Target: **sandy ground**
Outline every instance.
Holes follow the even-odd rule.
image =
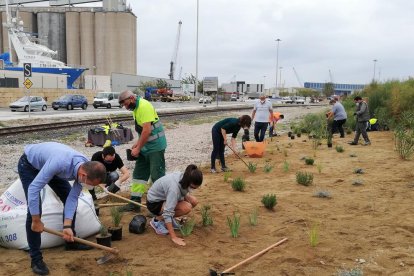
[[[121,250],[120,258],[99,266],[95,264],[95,258],[103,255],[97,250],[77,253],[67,252],[61,247],[44,250],[44,257],[53,275],[109,275],[113,271],[125,276],[128,270],[134,275],[208,275],[209,267],[222,271],[285,237],[290,239],[285,243],[237,269],[237,275],[336,275],[340,269],[360,268],[366,275],[414,275],[414,224],[412,199],[414,195],[414,182],[413,161],[401,161],[394,150],[391,131],[370,133],[372,146],[351,146],[345,143],[350,137],[344,139],[334,138],[334,148],[327,148],[325,142],[316,150],[312,150],[312,144],[305,136],[291,141],[286,135],[270,140],[264,157],[253,159],[245,157],[246,161],[257,163],[259,167],[255,173],[248,172],[244,164],[233,156],[227,157],[228,165],[233,171],[231,177],[244,177],[247,183],[246,191],[242,192],[233,191],[230,183],[223,181],[223,174],[209,174],[207,165],[204,169],[205,175],[204,185],[194,193],[201,203],[190,215],[195,218],[197,224],[191,236],[185,238],[187,246],[177,247],[165,236],[157,236],[150,226],[143,235],[129,234],[127,227],[134,214],[128,213],[122,218],[124,239],[112,245]],[[0,248],[1,275],[31,275],[28,253]],[[232,239],[227,222],[227,216],[232,216],[235,211],[241,216],[240,236]],[[213,226],[201,227],[200,206],[208,204],[212,206]],[[308,187],[297,185],[295,177],[296,171],[305,171],[314,173],[314,183]],[[265,209],[260,202],[263,195],[273,193],[277,195],[278,203],[273,212]],[[310,245],[309,231],[313,225],[317,225],[319,241],[315,248]],[[250,226],[248,218],[256,207],[259,213],[257,226]],[[110,225],[109,210],[104,210],[101,216],[103,224]],[[314,197],[317,191],[328,191],[331,195],[330,199]],[[303,156],[314,157],[315,166],[304,165]],[[275,166],[269,174],[262,171],[266,162]],[[284,172],[282,163],[286,160],[290,165],[289,172]],[[342,145],[345,150],[342,154],[335,150],[335,145]],[[357,168],[361,168],[366,172],[360,176],[353,172]],[[352,185],[355,180],[360,180],[364,183],[359,186]],[[318,164],[322,171],[318,173]]]

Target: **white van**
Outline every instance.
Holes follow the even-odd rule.
[[[93,106],[95,109],[99,107],[104,107],[108,108],[115,107],[121,107],[119,104],[118,99],[120,92],[99,92],[94,98]]]

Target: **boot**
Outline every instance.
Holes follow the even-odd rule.
[[[140,212],[141,208],[140,206],[130,203],[127,204],[127,205],[120,207],[117,209],[121,212],[130,212],[134,211],[136,212]],[[137,203],[141,203],[141,197],[135,196],[131,196],[131,200],[137,202]]]

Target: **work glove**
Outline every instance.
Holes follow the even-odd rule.
[[[119,185],[119,182],[117,181],[114,183],[113,183],[106,188],[108,192],[115,193],[119,191],[120,189],[118,185]]]

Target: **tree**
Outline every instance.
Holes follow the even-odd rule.
[[[156,87],[159,89],[169,88],[169,85],[166,80],[161,79],[157,79],[156,83]]]
[[[328,82],[324,85],[322,93],[327,97],[329,97],[333,95],[335,90],[334,89],[334,83],[330,82]]]
[[[279,91],[279,96],[282,97],[284,97],[289,96],[289,92],[287,91],[281,91],[280,93]]]

